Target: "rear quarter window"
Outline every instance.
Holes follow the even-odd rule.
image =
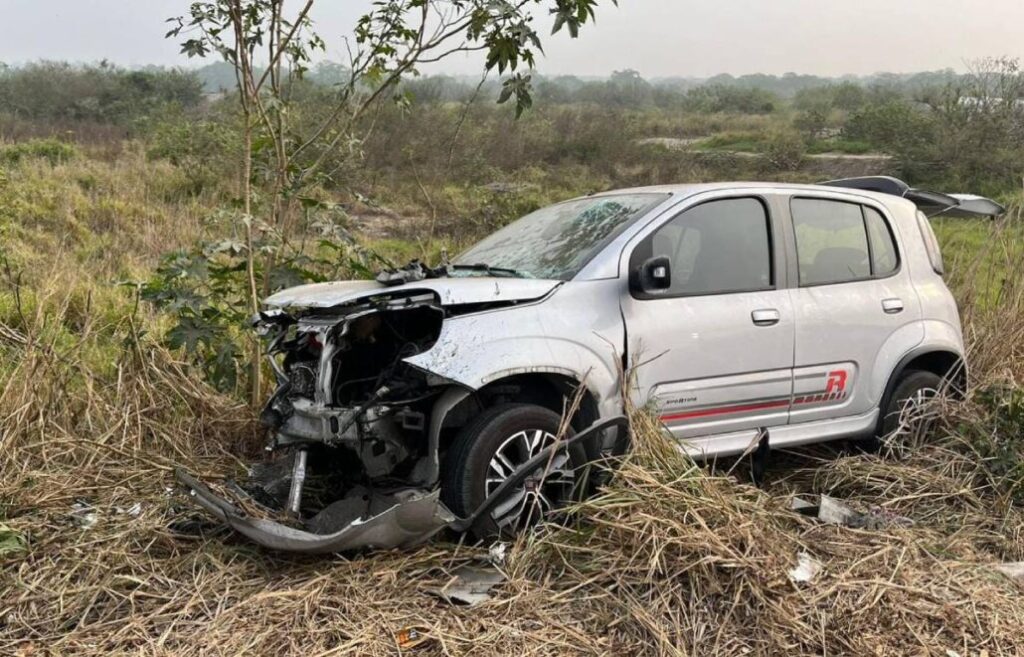
[[[923,212],[917,211],[917,218],[918,227],[920,232],[933,270],[940,275],[944,275],[944,263],[938,241],[931,226],[929,219],[925,216]]]
[[[888,223],[882,215],[873,208],[866,206],[862,206],[868,235],[871,254],[872,271],[875,276],[886,276],[896,271],[899,265],[899,260],[895,241]]]

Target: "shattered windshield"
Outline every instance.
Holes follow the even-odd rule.
[[[541,209],[517,220],[486,238],[465,252],[454,261],[455,267],[477,267],[477,269],[507,270],[523,277],[564,280],[570,280],[609,238],[667,198],[667,194],[640,193],[636,194],[605,195],[569,201]]]

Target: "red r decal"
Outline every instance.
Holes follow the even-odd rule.
[[[836,371],[829,372],[826,387],[826,393],[841,392],[845,390],[847,379],[847,372],[844,370],[834,370]]]

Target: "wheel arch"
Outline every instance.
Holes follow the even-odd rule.
[[[889,378],[880,401],[879,430],[883,419],[884,410],[888,405],[892,395],[901,378],[909,371],[926,371],[931,372],[948,381],[947,392],[955,399],[965,399],[968,383],[966,365],[962,354],[949,349],[932,347],[921,347],[906,354],[897,364]]]
[[[561,415],[566,411],[565,404],[571,402],[578,391],[581,396],[579,406],[571,419],[572,428],[577,431],[582,430],[600,418],[599,398],[597,393],[579,379],[566,373],[554,371],[534,371],[536,372],[510,374],[494,379],[476,391],[468,391],[444,406],[437,405],[434,410],[440,417],[432,418],[432,427],[436,434],[430,437],[436,444],[439,453],[445,451],[458,430],[467,424],[484,409],[502,403],[526,403],[538,405]],[[587,450],[590,457],[596,455],[588,444]]]
[[[464,404],[475,404],[484,407],[503,402],[530,403],[549,409],[561,415],[565,412],[565,403],[570,402],[579,391],[580,397],[580,404],[572,419],[574,428],[581,429],[596,421],[600,415],[598,405],[598,394],[587,386],[585,382],[572,375],[552,370],[507,374],[491,381],[471,394],[458,405],[451,409],[450,413],[456,411]]]

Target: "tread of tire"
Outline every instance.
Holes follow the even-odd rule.
[[[480,431],[497,416],[513,408],[520,407],[531,407],[535,405],[523,403],[503,403],[485,410],[459,431],[445,456],[441,469],[441,498],[446,507],[457,516],[465,518],[471,513],[464,508],[463,499],[467,497],[465,488],[467,483],[464,474],[466,461]]]
[[[887,433],[885,425],[888,418],[894,411],[893,406],[895,401],[901,399],[900,391],[914,378],[923,375],[937,379],[941,388],[943,378],[931,371],[914,369],[904,372],[901,376],[897,384],[894,388],[891,396],[882,412],[882,416],[880,419],[880,426],[879,437],[883,437]]]

